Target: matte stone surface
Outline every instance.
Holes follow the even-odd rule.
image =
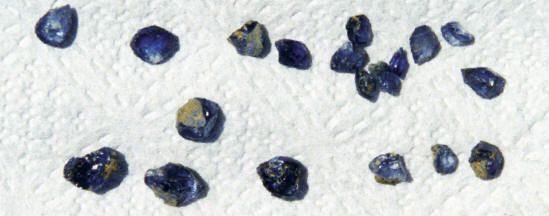
[[[241,55],[256,57],[265,57],[269,53],[271,45],[267,30],[264,25],[252,20],[247,22],[239,29],[234,32],[228,37],[228,41],[234,46],[237,52]]]
[[[367,64],[369,60],[367,55],[364,49],[359,47],[353,47],[352,43],[347,42],[335,52],[331,59],[330,64],[331,69],[337,72],[350,73],[354,73],[362,69]]]
[[[502,77],[489,69],[484,67],[479,67],[477,68],[469,68],[461,69],[463,79],[465,84],[467,84],[476,94],[485,99],[491,99],[496,97],[500,95],[504,90],[506,84],[506,80]]]
[[[435,34],[429,26],[423,25],[414,29],[414,30],[410,38],[410,46],[413,58],[415,63],[419,65],[429,61],[435,57],[436,57],[439,52],[441,47],[438,39]]]
[[[472,150],[469,160],[470,165],[474,172],[477,177],[484,180],[489,180],[494,179],[500,176],[504,167],[504,158],[501,152],[497,146],[491,144],[484,141],[480,141]]]
[[[411,176],[405,165],[404,158],[398,154],[394,153],[387,153],[378,156],[373,159],[369,164],[369,168],[375,175],[375,179],[378,183],[385,184],[395,185],[402,182],[411,182],[412,180]]]
[[[455,172],[455,171],[458,167],[459,161],[457,157],[453,151],[447,145],[443,145],[437,144],[438,145],[433,145],[431,148],[433,159],[433,164],[437,173],[444,174],[449,174]]]
[[[152,25],[139,30],[134,36],[131,41],[130,45],[135,55],[147,63],[155,65],[165,63],[170,59],[178,52],[180,47],[179,42],[179,38],[175,35],[168,31],[160,27]]]
[[[394,54],[390,60],[389,64],[390,66],[391,71],[402,79],[404,79],[405,78],[409,67],[409,63],[408,63],[406,51],[401,47]]]
[[[179,207],[188,205],[206,196],[209,189],[207,184],[194,170],[175,163],[169,163],[161,167],[147,170],[144,180],[146,185],[151,189],[158,198],[160,198],[168,205]]]
[[[180,136],[187,139],[199,142],[211,142],[216,140],[220,135],[222,131],[224,122],[224,116],[221,109],[217,103],[203,98],[192,98],[177,111],[176,127]]]
[[[51,46],[59,48],[64,48],[68,47],[72,44],[76,37],[78,26],[78,18],[76,10],[68,5],[67,5],[49,10],[46,14],[41,17],[35,26],[35,32],[38,38],[44,43]]]
[[[455,46],[466,46],[470,45],[474,43],[474,36],[468,32],[464,30],[464,29],[459,23],[455,22],[450,22],[441,27],[441,30],[443,37],[450,45]]]
[[[297,160],[287,157],[279,156],[260,164],[257,168],[257,172],[265,188],[274,196],[282,199],[288,201],[300,200],[304,198],[308,190],[307,178],[308,176],[307,170],[303,164]]]
[[[287,39],[282,39],[275,42],[275,45],[279,53],[279,63],[286,66],[290,67],[304,70],[310,68],[312,59],[311,55],[306,45],[301,42],[293,40]]]
[[[364,15],[357,15],[349,18],[346,27],[348,39],[356,46],[361,47],[370,45],[373,39],[373,35],[370,22],[368,18]]]

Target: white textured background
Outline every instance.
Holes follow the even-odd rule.
[[[549,3],[545,1],[501,0],[474,0],[449,2],[444,0],[367,1],[227,0],[121,0],[71,1],[79,16],[79,28],[75,43],[67,49],[55,49],[41,43],[34,34],[34,24],[50,7],[50,1],[6,0],[0,3],[0,200],[0,215],[545,215],[549,214],[549,167],[548,150],[549,108],[548,35]],[[408,39],[415,26],[429,24],[442,42],[442,50],[436,58],[420,67],[412,64],[399,98],[384,93],[374,105],[356,94],[353,75],[335,73],[328,68],[331,55],[347,39],[344,26],[349,16],[361,13],[369,16],[375,36],[372,45],[367,50],[372,61],[388,60],[400,45],[409,51]],[[76,188],[62,178],[62,168],[70,157],[83,155],[103,146],[110,146],[124,153],[129,164],[129,174],[119,187],[101,196]],[[306,71],[289,69],[278,64],[276,48],[264,60],[239,56],[225,38],[250,18],[267,25],[272,42],[282,38],[296,39],[306,43],[313,55],[313,67]],[[187,207],[176,208],[165,205],[143,184],[145,170],[169,162],[178,162],[197,170],[210,185],[209,196]],[[255,171],[257,164],[277,155],[290,156],[302,161],[309,169],[309,192],[303,201],[287,202],[272,197],[263,187]],[[207,144],[196,143],[180,138],[175,128],[176,109],[194,96],[206,97],[219,103],[226,115],[225,129],[218,142]],[[181,49],[169,62],[156,66],[149,65],[134,56],[129,46],[130,40],[138,29],[153,24],[162,26],[180,37]],[[481,181],[474,176],[467,161],[471,148],[481,139],[498,145],[504,154],[506,164],[502,175],[494,181]],[[377,184],[366,165],[374,156],[391,151],[403,154],[414,179],[413,183],[388,186]],[[482,99],[463,83],[459,68],[487,66],[507,78],[507,85],[503,94],[492,101]],[[462,162],[455,174],[440,177],[433,169],[430,148],[435,143],[449,144]],[[440,26],[455,19],[476,36],[476,44],[465,48],[450,47],[441,37]],[[67,1],[54,4],[59,7]]]

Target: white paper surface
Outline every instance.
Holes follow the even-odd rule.
[[[0,3],[0,69],[0,215],[544,215],[549,214],[548,153],[549,106],[548,39],[549,2],[540,1],[505,0],[501,1],[469,0],[452,2],[441,0],[374,1],[292,0],[203,0],[175,1],[169,0],[71,1],[79,15],[79,30],[74,44],[66,49],[56,49],[41,43],[34,34],[34,24],[50,7],[51,1],[8,0]],[[388,61],[395,50],[403,45],[411,62],[408,38],[415,27],[424,24],[430,25],[441,41],[442,49],[435,59],[421,66],[411,66],[399,97],[382,94],[375,105],[360,97],[355,90],[353,75],[335,73],[329,69],[329,58],[347,38],[344,26],[349,16],[362,13],[369,17],[375,35],[372,45],[366,49],[372,62]],[[101,196],[76,188],[62,177],[63,166],[70,157],[83,155],[103,146],[110,146],[125,154],[129,167],[129,174],[119,187]],[[272,42],[284,38],[299,40],[307,45],[313,56],[312,69],[304,71],[286,68],[277,62],[278,54],[274,47],[265,60],[240,56],[226,40],[230,33],[252,18],[267,26]],[[186,207],[176,208],[165,205],[143,183],[144,173],[149,168],[160,166],[168,162],[177,162],[195,169],[210,185],[208,196]],[[308,166],[310,190],[303,201],[287,202],[270,196],[261,184],[255,170],[258,164],[277,155],[292,156]],[[219,140],[209,144],[196,143],[182,139],[175,129],[176,110],[190,98],[198,96],[208,98],[220,104],[226,116],[225,129]],[[152,24],[164,27],[179,36],[181,49],[168,63],[154,66],[143,62],[132,53],[128,43],[138,29]],[[471,149],[480,139],[498,145],[506,159],[502,176],[492,181],[482,181],[475,177],[467,162]],[[372,158],[385,152],[395,152],[404,156],[414,181],[393,186],[377,184],[367,165]],[[460,68],[487,66],[507,79],[505,92],[493,100],[483,100],[462,82]],[[448,144],[460,158],[460,165],[456,173],[446,176],[436,174],[432,165],[430,146],[437,143]],[[476,37],[475,45],[463,48],[450,47],[441,37],[440,26],[450,21],[458,21]],[[58,1],[55,6],[63,5],[68,1]]]

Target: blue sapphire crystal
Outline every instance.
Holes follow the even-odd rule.
[[[305,166],[298,161],[288,157],[279,156],[271,159],[270,160],[260,164],[257,168],[257,172],[260,177],[265,188],[274,196],[289,201],[300,200],[304,198],[308,190],[307,179],[308,174]]]
[[[416,28],[413,32],[410,38],[410,45],[413,58],[416,64],[420,65],[434,58],[439,53],[441,46],[439,41],[435,34],[430,27],[424,25]]]
[[[404,79],[408,70],[409,66],[408,60],[407,59],[407,55],[403,48],[402,47],[396,52],[395,52],[391,59],[389,63],[391,71],[402,79]]]
[[[183,138],[200,142],[208,142],[215,141],[220,135],[224,120],[221,108],[215,102],[202,98],[192,98],[177,111],[176,127],[178,132]]]
[[[356,88],[360,96],[372,102],[376,102],[378,98],[380,91],[377,83],[377,79],[369,74],[364,70],[360,70],[355,73],[355,82]]]
[[[480,67],[478,68],[467,68],[461,70],[464,82],[474,90],[476,94],[483,98],[487,99],[491,99],[498,96],[503,92],[506,82],[504,78],[497,74],[493,72],[489,69],[484,67]]]
[[[453,151],[446,145],[442,145],[438,144],[432,146],[431,149],[433,156],[433,164],[437,173],[444,174],[449,174],[454,172],[457,168],[459,162],[457,157]]]
[[[88,154],[83,157],[73,157],[64,165],[64,178],[76,186],[86,190],[89,190],[98,194],[102,194],[118,186],[126,175],[128,174],[128,165],[125,160],[125,158],[120,152],[108,147],[104,147]]]
[[[363,47],[371,44],[373,37],[372,28],[371,30],[371,25],[368,18],[364,15],[359,15],[355,16],[349,17],[346,27],[348,37],[350,41],[354,44],[359,47]]]
[[[165,63],[166,62],[175,55],[175,53],[179,51],[179,40],[177,36],[166,30],[160,27],[152,25],[139,30],[134,36],[131,41],[130,45],[135,55],[144,61],[153,65]]]
[[[332,57],[330,65],[331,69],[337,72],[354,73],[358,71],[364,67],[368,62],[368,56],[363,48],[353,47],[352,43],[346,42],[343,46],[336,51]]]
[[[378,156],[372,160],[369,164],[369,168],[375,175],[375,180],[379,183],[386,184],[395,185],[401,182],[411,182],[412,179],[405,165],[404,158],[396,153],[387,153]]]
[[[271,45],[267,30],[264,26],[256,21],[248,21],[239,29],[235,31],[229,36],[228,41],[235,47],[237,52],[241,55],[256,57],[265,57],[269,53]]]
[[[78,19],[76,10],[70,7],[70,5],[65,5],[65,6],[49,10],[47,13],[40,18],[35,27],[35,32],[38,38],[44,43],[51,46],[59,48],[65,48],[71,45],[76,37],[77,30],[78,26]]]
[[[156,196],[160,198],[168,205],[179,207],[188,205],[197,200],[206,196],[209,188],[206,182],[200,177],[198,173],[191,169],[183,166],[181,164],[169,163],[161,167],[147,170],[144,180],[145,184],[154,192]]]
[[[388,93],[394,96],[398,96],[400,94],[401,86],[401,82],[399,78],[396,74],[392,73],[390,67],[387,63],[383,62],[379,62],[368,66],[368,70],[371,76],[373,76],[377,81],[377,85],[380,90]]]
[[[474,43],[474,37],[471,33],[466,32],[460,24],[456,22],[450,22],[445,25],[441,27],[441,30],[443,37],[450,45],[455,46],[465,46],[470,45]]]
[[[309,51],[307,47],[302,43],[298,41],[287,39],[282,39],[275,42],[275,45],[279,53],[279,63],[286,66],[304,70],[310,68],[312,59]]]
[[[504,159],[502,154],[498,147],[484,141],[480,141],[472,150],[469,160],[470,165],[474,172],[477,177],[484,180],[490,180],[496,178],[500,176],[504,166]]]

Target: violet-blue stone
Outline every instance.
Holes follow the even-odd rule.
[[[354,47],[351,42],[347,42],[335,52],[331,59],[330,66],[331,69],[337,72],[350,73],[354,73],[363,68],[368,62],[368,57],[364,49],[359,47]]]
[[[504,158],[500,150],[497,146],[491,144],[484,141],[480,141],[472,150],[469,160],[470,165],[474,172],[477,177],[483,180],[490,180],[496,178],[500,176],[504,167]]]
[[[388,93],[394,96],[398,96],[400,94],[401,86],[402,86],[400,78],[395,74],[391,72],[391,68],[387,63],[383,62],[377,62],[379,63],[370,64],[368,67],[369,74],[374,77],[377,81],[377,85],[380,90]]]
[[[256,170],[265,188],[274,196],[287,201],[302,200],[308,191],[307,179],[308,175],[306,167],[300,162],[294,159],[287,157],[279,156],[271,159],[259,165]]]
[[[40,18],[35,27],[35,32],[38,38],[44,43],[51,46],[59,48],[65,48],[70,46],[73,42],[76,37],[77,30],[78,26],[78,19],[76,10],[68,5],[57,8],[51,9],[44,15]]]
[[[264,25],[252,20],[247,22],[239,29],[234,32],[229,36],[228,40],[235,48],[237,52],[241,55],[256,57],[265,57],[269,53],[271,45],[267,30]]]
[[[407,59],[407,55],[404,49],[401,47],[400,49],[395,52],[391,59],[389,63],[391,71],[402,79],[404,79],[406,76],[409,66],[408,60]]]
[[[190,168],[182,166],[181,164],[169,163],[161,167],[147,170],[144,180],[145,184],[153,191],[155,195],[163,200],[165,204],[178,207],[188,205],[206,196],[209,188],[206,182],[202,179],[198,173]]]
[[[386,184],[395,185],[401,182],[411,182],[412,178],[409,172],[406,167],[403,157],[398,154],[394,153],[387,153],[378,156],[373,159],[369,164],[369,168],[375,175],[375,180],[379,183]]]
[[[279,53],[279,63],[286,66],[304,70],[310,68],[312,60],[311,54],[305,44],[301,42],[289,39],[282,39],[275,42],[275,45]]]
[[[199,142],[211,142],[216,140],[220,135],[222,131],[224,122],[224,116],[221,109],[217,103],[203,98],[192,98],[177,111],[176,127],[178,132],[183,138]]]
[[[364,15],[357,15],[349,18],[346,27],[348,39],[356,46],[361,47],[367,46],[371,44],[373,37],[372,28],[371,30],[371,25],[368,18]]]
[[[438,145],[433,145],[431,148],[433,159],[433,164],[437,173],[443,174],[449,174],[455,172],[458,166],[459,162],[459,161],[455,153],[446,145],[436,144]]]
[[[473,89],[476,94],[483,98],[487,99],[491,99],[500,95],[504,90],[506,82],[504,78],[487,68],[483,67],[479,67],[477,68],[466,68],[461,70],[464,82]]]
[[[435,34],[431,29],[431,28],[425,25],[423,25],[416,28],[413,32],[410,38],[410,45],[413,58],[416,64],[420,65],[434,58],[439,52],[441,47],[438,39]]]
[[[139,30],[133,37],[131,41],[130,45],[135,55],[147,63],[155,65],[165,63],[175,55],[179,50],[179,40],[177,36],[166,30],[160,27],[152,25]]]
[[[358,92],[360,96],[372,102],[376,102],[379,96],[380,92],[377,79],[364,70],[360,70],[355,73],[355,85]]]
[[[455,22],[450,22],[441,27],[441,30],[443,37],[450,45],[455,46],[466,46],[470,45],[474,43],[474,36],[466,31],[464,29],[459,23]]]

